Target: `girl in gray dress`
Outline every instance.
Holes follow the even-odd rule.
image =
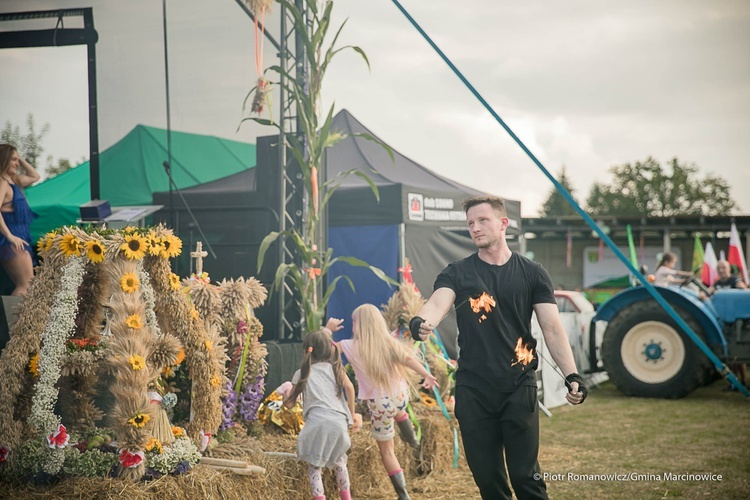
[[[324,331],[316,331],[309,334],[303,341],[304,356],[300,369],[296,371],[292,379],[293,387],[283,403],[288,407],[293,406],[300,393],[303,398],[303,415],[305,423],[297,441],[297,459],[308,463],[308,472],[313,498],[317,500],[325,498],[322,477],[322,466],[333,469],[341,500],[351,499],[346,453],[351,444],[348,427],[355,431],[361,426],[361,417],[353,419],[354,412],[355,390],[342,365],[338,348]],[[346,394],[345,400],[342,393]]]

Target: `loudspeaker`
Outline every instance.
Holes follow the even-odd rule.
[[[109,201],[105,200],[92,200],[79,206],[80,216],[83,221],[99,221],[111,215],[112,213]]]
[[[5,347],[10,338],[10,330],[14,323],[17,321],[18,317],[16,313],[17,307],[24,298],[20,296],[2,296],[2,307],[0,307],[0,351]]]

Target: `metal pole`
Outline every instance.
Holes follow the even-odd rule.
[[[100,174],[99,153],[98,130],[98,116],[97,91],[95,37],[93,41],[87,41],[88,79],[89,123],[89,147],[90,189],[91,199],[96,200],[100,199]],[[93,30],[94,28],[93,12],[92,8],[87,8],[83,10],[84,26]]]
[[[169,72],[168,57],[168,43],[167,20],[167,13],[166,0],[162,0],[163,8],[163,34],[165,81],[166,115],[167,129],[167,150],[168,158],[165,167],[168,171],[167,174],[169,178],[169,202],[170,226],[174,229],[174,206],[173,185],[171,173],[172,152],[171,139],[171,121],[170,98]]]
[[[279,105],[280,109],[279,116],[278,164],[279,194],[279,231],[282,235],[278,242],[278,265],[285,263],[285,243],[283,233],[286,229],[286,182],[285,178],[286,158],[285,130],[286,124],[285,109],[285,79],[284,72],[280,72]],[[286,8],[282,3],[280,17],[281,39],[279,49],[279,65],[282,69],[286,69],[287,61],[286,36]],[[277,299],[278,340],[283,340],[285,329],[285,290],[283,285],[279,288]]]

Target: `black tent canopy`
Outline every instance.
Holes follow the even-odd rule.
[[[434,226],[449,226],[461,230],[465,229],[465,218],[460,205],[464,198],[486,194],[477,190],[441,176],[394,150],[392,159],[386,149],[376,142],[354,134],[365,134],[378,137],[346,110],[342,110],[334,117],[333,128],[351,136],[328,151],[325,174],[329,179],[342,172],[355,168],[366,173],[378,188],[381,201],[378,203],[366,181],[359,176],[349,175],[331,199],[329,224],[336,226],[351,225],[382,224],[398,222],[418,222]],[[520,202],[506,199],[506,210],[511,221],[508,234],[516,238],[520,233]]]
[[[357,175],[347,176],[328,204],[328,243],[334,250],[334,254],[358,257],[382,269],[396,280],[407,257],[412,265],[415,283],[426,297],[430,295],[434,278],[449,262],[465,257],[476,250],[469,236],[461,204],[464,199],[484,193],[439,175],[394,150],[393,157],[378,143],[360,135],[376,136],[345,109],[334,117],[332,128],[349,136],[328,150],[322,170],[328,180],[353,168],[366,173],[378,187],[380,201],[375,197],[366,181]],[[220,257],[206,261],[206,268],[214,279],[244,276],[256,276],[267,285],[272,281],[274,269],[268,264],[258,276],[256,266],[258,245],[269,231],[278,229],[277,194],[278,170],[275,149],[278,137],[260,137],[258,141],[256,167],[212,182],[184,190],[182,194],[201,224],[208,240]],[[348,319],[356,306],[365,302],[382,305],[394,291],[367,271],[342,265],[329,272],[329,280],[346,273],[355,283],[356,291],[352,292],[348,286],[339,286],[329,302],[328,315]],[[521,232],[520,201],[504,200],[510,223],[507,233],[511,247],[517,250],[517,241]],[[176,203],[178,231],[191,247],[196,234],[179,199]],[[450,354],[455,356],[456,319],[449,316],[441,325],[441,333]],[[153,203],[168,206],[168,193],[155,193]],[[343,336],[349,335],[350,322],[346,321]],[[269,338],[274,339],[273,327],[266,326]]]

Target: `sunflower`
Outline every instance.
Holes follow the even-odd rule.
[[[173,376],[174,376],[174,372],[170,366],[167,366],[161,370],[161,373],[164,378],[169,378]]]
[[[133,370],[136,371],[144,368],[145,366],[145,362],[143,357],[139,355],[136,354],[129,357],[128,360],[131,365]]]
[[[134,329],[138,329],[142,327],[143,326],[142,321],[139,315],[137,314],[132,314],[126,318],[126,324],[129,328]]]
[[[49,235],[45,235],[38,240],[37,245],[37,253],[40,253],[45,250],[47,246],[47,242],[49,238]]]
[[[175,290],[180,290],[181,286],[181,284],[180,279],[178,275],[174,273],[170,273],[169,278],[169,283],[171,287]]]
[[[210,384],[212,385],[210,386],[216,387],[220,385],[221,383],[221,377],[218,376],[220,375],[214,375],[211,379]]]
[[[141,428],[145,426],[150,420],[150,415],[143,413],[137,413],[126,422],[133,427]]]
[[[179,365],[183,362],[185,358],[185,354],[184,349],[180,348],[177,353],[177,356],[174,365]]]
[[[437,404],[436,400],[433,398],[424,393],[421,394],[422,403],[427,407],[432,408],[430,407],[435,407]]]
[[[164,250],[164,246],[162,244],[162,238],[156,235],[156,233],[152,230],[147,234],[146,239],[148,251],[149,255],[156,256],[161,255]]]
[[[145,239],[136,234],[127,234],[125,237],[126,242],[121,244],[121,249],[125,254],[126,258],[132,260],[139,260],[143,258],[145,254],[147,245]]]
[[[90,261],[96,263],[102,262],[104,259],[105,247],[100,241],[96,240],[86,241],[85,246],[87,250],[87,255]]]
[[[28,365],[28,369],[29,371],[34,377],[38,376],[38,370],[39,352],[32,357],[31,358]]]
[[[144,447],[146,451],[156,451],[161,454],[163,451],[162,445],[160,441],[156,438],[152,436],[149,440]]]
[[[169,257],[175,257],[180,255],[182,247],[182,241],[177,237],[171,234],[169,236],[163,237],[161,243],[163,247],[162,257],[166,258]]]
[[[140,282],[137,276],[133,273],[125,273],[122,277],[120,281],[120,286],[122,290],[126,293],[132,294],[138,290],[140,285]]]
[[[184,429],[180,427],[174,426],[175,427],[171,427],[171,429],[173,436],[177,437],[181,437],[185,435],[185,431]]]
[[[66,234],[62,239],[59,244],[61,250],[66,257],[75,256],[81,255],[82,246],[80,240],[71,234]]]
[[[122,230],[123,234],[130,234],[136,231],[138,228],[134,226],[128,226],[123,229]]]
[[[56,235],[55,233],[48,233],[45,245],[44,250],[48,251],[53,247]]]

